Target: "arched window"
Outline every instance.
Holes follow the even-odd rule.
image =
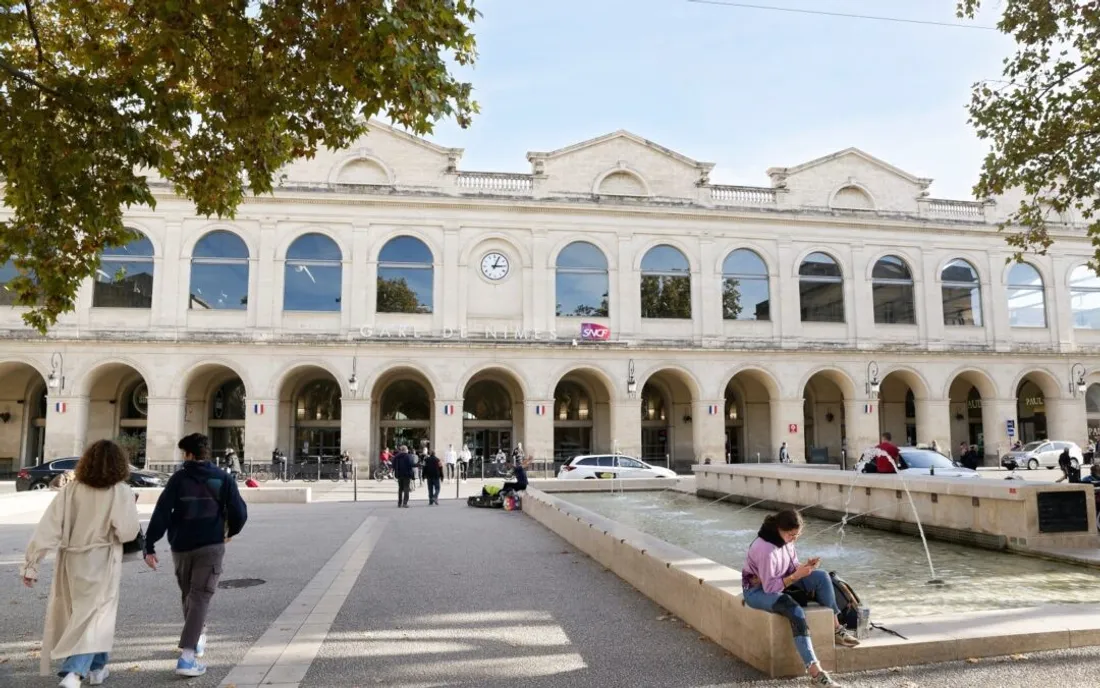
[[[382,395],[380,421],[431,421],[431,405],[428,393],[424,386],[415,380],[400,380],[389,385]]]
[[[471,384],[464,395],[463,414],[464,420],[474,421],[512,420],[512,401],[507,391],[500,383],[493,380],[482,380]]]
[[[970,263],[961,259],[954,259],[945,266],[941,273],[942,289],[941,293],[944,319],[944,325],[963,326],[982,326],[981,286],[978,273]]]
[[[1031,265],[1024,263],[1017,263],[1009,270],[1007,295],[1009,322],[1012,327],[1046,328],[1045,309],[1045,297],[1043,281],[1037,270]]]
[[[431,313],[433,306],[433,258],[430,249],[419,239],[409,236],[401,236],[388,241],[379,254],[377,285],[377,313]]]
[[[147,237],[142,235],[123,246],[105,248],[100,257],[100,264],[96,271],[93,293],[93,307],[134,308],[151,309],[154,276],[153,245]]]
[[[1070,277],[1070,285],[1071,305],[1074,321],[1074,327],[1078,329],[1100,329],[1100,278],[1089,266],[1083,265],[1074,269]]]
[[[609,284],[607,260],[603,252],[591,243],[579,241],[568,245],[558,255],[556,266],[556,315],[564,317],[607,317],[609,313]]]
[[[840,267],[832,257],[820,252],[814,252],[805,258],[799,268],[799,282],[801,322],[845,323],[843,285],[843,277]]]
[[[914,285],[910,270],[905,261],[896,256],[885,256],[877,261],[872,271],[872,289],[874,305],[874,320],[876,324],[915,324]]]
[[[870,210],[874,208],[874,203],[870,196],[864,191],[858,187],[854,186],[848,186],[838,190],[833,199],[832,206],[839,209],[847,209]]]
[[[227,449],[232,448],[240,457],[244,456],[244,442],[247,398],[244,383],[238,378],[233,378],[217,387],[211,399],[209,413],[209,429],[211,448],[215,456],[223,457]]]
[[[335,381],[330,379],[318,379],[305,384],[298,395],[296,402],[296,417],[299,422],[322,421],[339,421],[341,417],[341,389]]]
[[[299,236],[288,249],[285,267],[284,294],[283,310],[292,311],[339,312],[341,307],[342,256],[338,245],[327,236],[315,232]]]
[[[667,423],[668,419],[664,395],[662,391],[654,385],[648,383],[642,388],[641,401],[641,418],[643,422],[654,422]]]
[[[592,408],[591,399],[588,393],[580,384],[570,381],[558,382],[555,391],[554,414],[554,421],[592,421]]]
[[[193,252],[191,268],[189,308],[199,310],[213,309],[226,310],[246,310],[248,305],[249,269],[249,255],[248,248],[240,237],[230,231],[218,230],[207,234],[198,241]]]
[[[769,278],[766,265],[761,257],[750,249],[738,249],[731,252],[723,263],[723,289],[722,296],[723,318],[729,320],[770,320]]]
[[[680,250],[668,245],[659,245],[650,249],[643,258],[641,265],[641,313],[643,318],[657,318],[688,319],[692,318],[691,297],[691,279],[689,262]]]

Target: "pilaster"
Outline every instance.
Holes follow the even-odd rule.
[[[554,425],[552,413],[554,406],[554,399],[535,399],[526,401],[524,408],[524,426],[523,443],[525,454],[528,458],[549,459],[553,458],[554,440]]]
[[[804,463],[806,459],[805,453],[804,400],[800,397],[796,399],[774,399],[770,401],[771,421],[772,453],[767,457],[769,461],[778,459],[780,446],[786,441],[790,457],[792,462]]]
[[[148,461],[159,463],[172,463],[178,455],[177,444],[184,434],[185,399],[178,397],[149,397],[146,433],[146,456]]]
[[[249,459],[256,463],[270,463],[272,452],[277,448],[281,449],[290,460],[293,453],[293,447],[288,446],[278,447],[279,403],[277,399],[251,398],[246,399],[245,444],[245,458]]]
[[[341,450],[349,453],[353,462],[358,466],[361,471],[369,468],[373,454],[371,442],[373,441],[372,432],[374,425],[372,421],[372,401],[368,399],[355,399],[344,397],[341,401]]]
[[[85,446],[87,436],[89,404],[87,396],[75,396],[71,397],[50,395],[47,400],[46,435],[43,461],[50,461],[61,458],[82,455]]]
[[[715,464],[725,462],[725,399],[715,400],[694,400],[692,414],[693,420],[692,424],[694,459],[694,463],[702,463],[708,458]]]
[[[611,446],[613,451],[630,456],[640,457],[642,452],[641,441],[641,420],[640,401],[635,399],[615,400],[610,404],[611,438]]]

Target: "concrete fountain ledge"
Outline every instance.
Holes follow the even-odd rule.
[[[523,502],[523,511],[744,662],[771,677],[798,676],[805,673],[793,645],[789,624],[781,617],[742,606],[740,572],[609,519],[532,487]],[[906,636],[906,640],[878,631],[857,649],[834,648],[831,612],[815,606],[807,610],[816,654],[826,670],[850,672],[1040,651],[1100,645],[1100,605],[1055,605],[1038,607],[900,619],[872,619]]]
[[[806,468],[794,469],[782,464],[695,465],[696,493],[704,498],[724,498],[736,503],[760,502],[760,508],[806,507],[805,514],[836,521],[849,514],[849,521],[881,529],[917,535],[916,519],[905,491],[907,485],[927,537],[996,550],[1010,550],[1046,556],[1057,550],[1095,550],[1100,544],[1095,526],[1097,514],[1091,485],[926,477],[902,479],[895,475],[881,475]],[[1064,520],[1056,524],[1047,506],[1047,519],[1040,519],[1040,495],[1079,493],[1084,519],[1080,527],[1069,528]]]

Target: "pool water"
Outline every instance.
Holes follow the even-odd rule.
[[[806,517],[806,525],[796,546],[802,562],[813,556],[822,557],[822,570],[833,571],[849,582],[876,619],[898,618],[999,609],[1031,607],[1047,604],[1092,603],[1100,600],[1100,571],[1013,554],[978,549],[930,540],[928,544],[937,579],[943,579],[945,586],[928,586],[931,575],[920,538],[847,525],[842,530],[837,523]],[[617,493],[570,493],[555,496],[739,571],[747,551],[768,511],[672,491]]]

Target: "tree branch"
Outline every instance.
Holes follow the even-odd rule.
[[[4,58],[0,57],[0,71],[6,72],[16,79],[50,94],[61,99],[61,94],[55,90],[43,84],[28,74],[20,70],[5,60]]]
[[[1047,84],[1034,98],[1037,101],[1041,99],[1055,87],[1064,84],[1069,78],[1086,69],[1097,64],[1100,60],[1100,54],[1089,60],[1085,61],[1075,69],[1063,76]]]
[[[24,0],[25,13],[27,17],[31,33],[34,39],[39,63],[47,62],[53,66],[52,62],[48,61],[45,57],[38,31],[37,24],[35,20],[32,5],[32,0]]]

